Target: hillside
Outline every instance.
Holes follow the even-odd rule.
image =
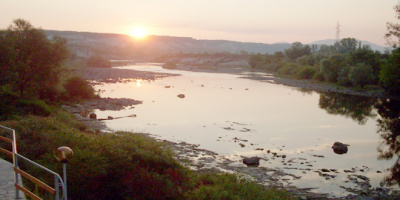
[[[268,44],[260,43],[240,42],[224,40],[198,40],[193,38],[185,37],[159,36],[148,36],[144,39],[135,39],[127,35],[119,34],[64,31],[45,30],[45,34],[49,37],[56,35],[60,36],[68,40],[68,47],[75,53],[77,57],[88,57],[94,54],[100,54],[105,55],[110,59],[124,59],[147,60],[155,58],[163,55],[167,55],[179,53],[192,54],[210,54],[223,52],[237,54],[252,54],[257,53],[266,54],[264,53],[272,54],[278,51],[283,51],[292,45],[288,43],[282,43]],[[384,47],[370,43],[366,41],[361,41],[365,44],[369,44],[373,50],[384,51]],[[333,44],[334,40],[321,40],[309,44]]]

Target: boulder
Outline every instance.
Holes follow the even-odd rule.
[[[248,158],[246,157],[244,158],[243,159],[243,163],[247,165],[248,166],[259,166],[259,162],[260,158],[258,157],[252,157]]]
[[[178,94],[177,97],[181,98],[185,98],[185,95],[183,94]]]
[[[334,153],[339,154],[344,154],[348,152],[348,146],[349,146],[351,145],[340,143],[342,142],[335,142],[332,147],[332,148],[334,152]]]
[[[97,115],[94,113],[90,113],[89,118],[92,119],[97,119]]]

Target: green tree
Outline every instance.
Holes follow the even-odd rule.
[[[342,69],[342,68],[346,66],[347,60],[347,56],[342,54],[335,54],[337,55],[333,55],[325,59],[321,60],[321,71],[326,81],[333,82],[337,82],[337,80],[339,73]]]
[[[2,62],[5,68],[10,72],[7,76],[12,78],[10,82],[19,92],[22,99],[27,90],[36,95],[43,96],[54,90],[59,82],[63,62],[68,56],[68,52],[66,46],[66,40],[56,37],[49,41],[42,29],[35,28],[27,21],[20,19],[13,20],[13,24],[4,32],[3,38],[7,42],[7,56],[6,60]]]
[[[306,55],[310,55],[311,53],[311,49],[309,45],[305,45],[305,46],[300,42],[294,42],[291,48],[285,50],[285,53],[286,55],[289,59],[294,61],[295,59]]]
[[[342,54],[351,52],[356,50],[359,43],[358,42],[355,38],[345,38],[341,40],[340,41],[339,43],[335,43],[335,47],[336,47],[338,53]]]
[[[400,95],[400,48],[397,48],[397,49],[393,51],[391,55],[389,55],[387,62],[383,65],[379,75],[379,78],[381,82],[383,87],[389,94],[396,95]]]
[[[378,77],[381,66],[382,65],[384,61],[383,57],[385,57],[378,51],[372,51],[369,46],[364,45],[363,47],[359,48],[356,50],[349,53],[349,63],[352,67],[353,66],[359,63],[363,63],[372,67],[374,76]]]

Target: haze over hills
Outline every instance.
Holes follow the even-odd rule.
[[[135,39],[130,36],[121,34],[99,33],[45,30],[46,36],[51,37],[55,35],[68,39],[68,47],[76,53],[78,57],[87,57],[93,54],[101,54],[106,55],[111,59],[131,58],[147,56],[159,56],[168,54],[185,53],[193,53],[198,54],[211,53],[221,53],[225,52],[239,54],[253,54],[257,53],[266,54],[264,53],[272,54],[278,51],[283,51],[288,48],[293,44],[287,43],[280,43],[270,44],[260,43],[242,42],[223,40],[199,40],[187,37],[159,36],[148,36],[144,39]],[[366,44],[370,45],[371,49],[384,52],[385,47],[374,44],[367,41],[361,41],[363,45]],[[327,45],[333,45],[335,40],[330,39],[328,40],[321,40],[310,43],[310,45],[315,44],[319,46],[324,44]]]

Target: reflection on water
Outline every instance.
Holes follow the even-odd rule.
[[[358,187],[352,180],[351,176],[367,177],[372,188],[379,187],[382,180],[393,180],[398,165],[391,157],[398,157],[399,145],[397,140],[398,126],[394,126],[393,119],[398,117],[392,112],[399,113],[398,102],[380,100],[375,107],[377,99],[332,93],[303,92],[282,85],[241,78],[237,75],[176,71],[171,72],[182,75],[151,81],[137,81],[121,83],[109,83],[95,86],[103,91],[101,97],[128,98],[142,100],[143,104],[120,111],[95,111],[99,118],[124,116],[136,114],[137,118],[124,118],[106,121],[106,125],[113,130],[124,130],[150,133],[162,139],[178,142],[183,141],[188,143],[200,145],[201,148],[213,151],[235,162],[239,166],[244,165],[241,158],[256,156],[263,158],[260,162],[260,168],[264,167],[282,169],[300,178],[289,182],[292,186],[316,188],[316,192],[329,193],[339,196],[347,195],[343,187]],[[336,142],[349,144],[347,153],[340,155],[333,152],[332,145]],[[136,65],[131,68],[147,71],[168,72],[158,66],[144,66]],[[320,176],[321,169],[329,169],[329,176]],[[287,158],[272,157],[272,151]],[[379,122],[380,134],[376,134],[377,124],[376,118]],[[378,160],[377,147],[380,147],[379,157],[384,159]],[[184,94],[186,98],[178,98],[177,94]],[[396,169],[387,171],[390,166]],[[380,143],[383,138],[384,144]]]
[[[397,160],[393,166],[387,171],[391,172],[383,180],[381,185],[391,186],[400,184],[400,162],[399,164],[400,156],[400,101],[391,99],[381,99],[376,105],[378,112],[381,116],[381,119],[378,119],[378,132],[381,137],[383,141],[381,145],[378,149],[380,159],[384,159],[389,160],[396,156]]]
[[[365,124],[369,118],[375,118],[376,114],[372,112],[376,99],[367,97],[344,94],[329,92],[320,94],[319,104],[320,108],[324,109],[330,114],[338,115],[342,115],[350,118],[356,121],[361,125]]]

